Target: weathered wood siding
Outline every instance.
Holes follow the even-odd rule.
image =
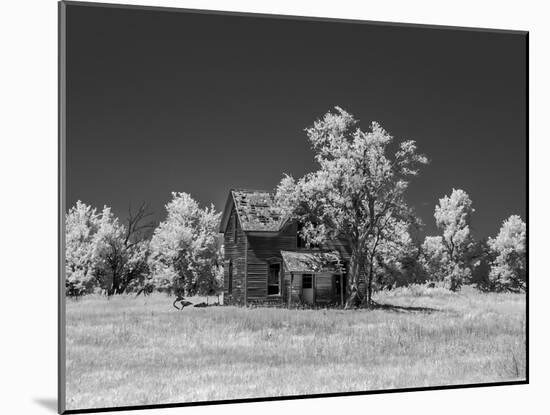
[[[238,220],[236,220],[236,212],[233,206],[227,228],[224,234],[224,254],[225,258],[224,265],[224,304],[243,304],[245,299],[245,256],[246,236],[241,228]],[[233,265],[233,270],[232,293],[229,293],[229,260]],[[235,225],[237,226],[237,240],[235,241],[234,237]]]
[[[318,274],[314,274],[313,282],[315,290],[315,303],[320,304],[339,303],[340,299],[340,294],[336,289],[336,280],[340,276],[330,273],[320,273]],[[302,281],[303,283],[302,273],[294,273],[292,280],[292,290],[290,290],[291,273],[287,271],[284,276],[283,292],[284,296],[283,300],[285,304],[289,303],[288,299],[291,294],[291,304],[300,304],[304,302],[304,299],[302,295]]]
[[[334,296],[335,288],[334,278],[332,273],[320,273],[315,275],[314,279],[315,295],[315,299],[316,303],[329,303],[335,300]]]
[[[269,264],[273,262],[282,261],[280,250],[295,250],[297,241],[296,236],[296,224],[290,224],[278,233],[248,234],[248,250],[247,254],[248,266],[248,300],[254,301],[267,298],[267,292]],[[281,301],[283,297],[281,294]]]

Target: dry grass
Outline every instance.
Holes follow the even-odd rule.
[[[412,287],[378,294],[374,299],[382,306],[374,311],[314,310],[292,310],[268,308],[249,309],[232,307],[187,308],[180,312],[172,307],[170,298],[160,295],[136,298],[125,296],[110,299],[95,297],[67,301],[67,409],[305,394],[489,382],[525,379],[525,296],[516,294],[483,294],[466,287],[460,294],[422,287]]]

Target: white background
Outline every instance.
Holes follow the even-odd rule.
[[[0,317],[2,321],[0,328],[0,413],[53,413],[56,399],[57,354],[56,295],[57,274],[57,5],[55,0],[2,1],[0,8],[0,132],[1,147],[0,154],[0,218],[2,222],[0,237]],[[550,394],[548,315],[549,275],[547,271],[546,236],[550,234],[545,214],[548,206],[548,162],[549,132],[550,18],[543,1],[483,1],[479,0],[443,1],[305,1],[301,0],[237,1],[182,1],[127,1],[137,4],[327,17],[526,30],[530,30],[530,239],[530,385],[365,396],[156,410],[141,413],[179,413],[194,414],[235,413],[246,414],[290,412],[351,413],[463,414],[492,413],[504,414],[531,413],[546,413]]]

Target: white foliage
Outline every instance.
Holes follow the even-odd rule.
[[[167,217],[165,221],[161,222],[154,232],[150,245],[150,263],[154,276],[155,284],[160,288],[181,292],[188,295],[201,294],[206,294],[219,288],[220,282],[221,247],[218,235],[218,227],[221,213],[216,213],[213,206],[203,209],[198,204],[188,193],[172,193],[172,200],[166,205]]]
[[[488,243],[489,248],[494,257],[489,276],[489,280],[495,289],[502,290],[524,290],[526,282],[526,225],[519,215],[512,215],[503,222],[498,235],[494,238],[489,238]]]
[[[66,295],[80,295],[92,292],[96,289],[104,290],[109,295],[123,292],[130,281],[143,278],[146,273],[146,259],[148,251],[148,244],[145,240],[131,243],[126,236],[126,227],[122,225],[106,205],[101,212],[79,201],[71,208],[66,216]]]
[[[407,221],[390,216],[388,223],[383,226],[383,236],[380,240],[373,263],[376,275],[378,275],[379,283],[385,286],[391,286],[406,283],[407,279],[418,278],[418,275],[414,275],[415,271],[414,267],[416,263],[418,255],[418,248],[410,234],[411,223]]]
[[[66,283],[66,291],[67,295],[81,295],[92,291],[96,282],[93,274],[94,268],[93,254],[94,248],[94,239],[99,227],[100,216],[94,208],[78,201],[75,206],[70,209],[65,218],[65,261]]]
[[[439,200],[439,205],[436,206],[434,216],[436,220],[436,224],[443,232],[443,240],[448,249],[451,256],[463,254],[465,250],[471,249],[472,239],[470,231],[471,215],[476,210],[472,208],[472,202],[468,194],[464,191],[460,189],[453,189],[450,196],[445,196]]]
[[[432,279],[445,282],[450,289],[455,290],[471,278],[472,272],[472,266],[471,259],[474,242],[470,228],[471,216],[474,211],[470,197],[466,192],[460,189],[453,189],[450,196],[444,196],[436,207],[434,215],[437,227],[442,231],[442,236],[427,236],[422,247],[426,268]]]

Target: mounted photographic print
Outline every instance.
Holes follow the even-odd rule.
[[[60,2],[60,150],[59,411],[67,413],[281,399],[528,383],[527,252],[527,32],[294,17],[74,2]]]

